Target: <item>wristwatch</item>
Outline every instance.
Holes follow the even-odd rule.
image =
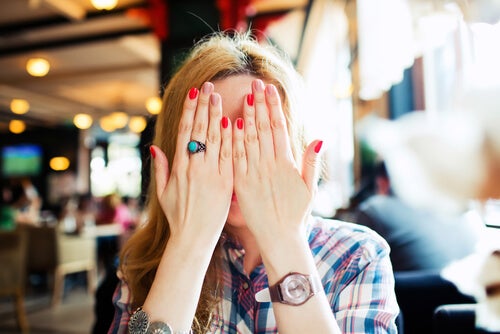
[[[303,304],[318,292],[319,292],[322,287],[321,282],[317,276],[313,275],[307,275],[296,272],[291,272],[285,276],[275,284],[269,287],[268,291],[263,290],[258,292],[255,297],[258,302],[272,301],[295,306],[298,306]]]

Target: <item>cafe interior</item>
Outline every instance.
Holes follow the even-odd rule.
[[[320,179],[312,214],[356,223],[356,211],[373,190],[375,166],[382,160],[390,174],[393,192],[415,210],[428,210],[443,216],[465,216],[477,235],[474,251],[437,269],[395,270],[395,288],[401,312],[398,322],[399,333],[500,333],[500,148],[500,43],[500,1],[494,0],[29,0],[1,0],[0,7],[0,169],[2,184],[1,210],[9,205],[8,197],[22,190],[23,202],[14,222],[0,221],[0,333],[106,333],[114,287],[116,257],[124,241],[146,220],[147,189],[150,182],[150,148],[156,116],[162,111],[162,90],[185,54],[196,41],[215,31],[254,31],[260,43],[272,44],[287,53],[303,79],[308,106],[302,113],[307,136],[324,139],[326,149],[322,156],[328,177]],[[461,220],[448,224],[439,242],[444,245]],[[113,217],[118,207],[127,212],[127,222],[118,222]]]

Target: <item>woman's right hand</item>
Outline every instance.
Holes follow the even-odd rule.
[[[170,166],[164,153],[156,146],[151,147],[154,163],[157,195],[161,206],[170,225],[171,239],[184,236],[190,240],[191,244],[196,244],[196,238],[208,238],[212,241],[216,241],[219,237],[227,218],[233,189],[232,145],[230,120],[222,115],[221,96],[213,92],[214,88],[213,83],[205,82],[200,91],[193,87],[187,95],[184,103],[183,112],[179,125],[175,156]],[[206,144],[206,152],[190,153],[187,148],[188,144],[192,139]]]
[[[212,83],[206,81],[199,92],[196,88],[191,89],[185,100],[179,127],[175,154],[170,166],[165,154],[156,146],[151,146],[151,151],[154,161],[157,197],[170,226],[170,237],[156,272],[155,278],[143,306],[152,321],[158,320],[168,323],[176,330],[188,330],[191,326],[199,299],[206,271],[214,248],[219,238],[228,214],[233,188],[232,145],[232,132],[229,120],[222,117],[221,96],[213,92],[214,87]],[[206,144],[206,152],[189,153],[188,144],[192,139]]]

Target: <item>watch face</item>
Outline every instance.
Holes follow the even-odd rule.
[[[311,295],[311,288],[310,284],[308,280],[304,275],[296,274],[292,274],[285,278],[285,279],[281,284],[281,288],[282,296],[283,300],[292,304],[300,304],[306,301]]]
[[[152,322],[149,327],[147,333],[156,334],[173,334],[172,328],[169,325],[162,322]]]

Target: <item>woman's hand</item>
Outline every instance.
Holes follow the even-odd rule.
[[[317,157],[322,141],[314,141],[307,147],[303,160],[302,172],[298,170],[293,156],[289,137],[279,95],[274,85],[266,85],[259,79],[252,82],[252,90],[253,94],[248,96],[244,109],[244,118],[236,120],[233,132],[233,155],[235,179],[235,190],[240,208],[248,226],[260,244],[267,241],[272,242],[284,234],[301,232],[304,220],[310,211],[311,202],[316,189]]]
[[[183,114],[180,121],[175,155],[170,170],[166,156],[158,147],[152,146],[152,152],[156,157],[154,161],[157,197],[170,225],[171,238],[175,238],[187,231],[191,244],[195,244],[196,237],[209,237],[211,241],[218,239],[227,218],[233,187],[233,181],[231,128],[229,119],[222,116],[221,98],[219,94],[213,92],[214,87],[212,83],[206,82],[199,91],[195,88],[191,89],[185,100]],[[188,143],[193,140],[206,144],[206,150],[201,152],[193,153],[188,152]]]
[[[200,91],[193,87],[186,97],[180,122],[175,154],[170,168],[165,154],[156,146],[151,146],[154,163],[157,195],[163,211],[168,221],[171,234],[159,265],[152,285],[143,307],[150,316],[152,321],[158,320],[168,323],[176,330],[188,330],[191,326],[199,299],[204,278],[212,253],[209,249],[214,249],[227,218],[233,189],[233,179],[231,129],[228,118],[222,116],[221,98],[219,94],[213,93],[214,85],[206,81]],[[200,152],[190,153],[187,146],[191,140],[206,144],[206,149]]]

